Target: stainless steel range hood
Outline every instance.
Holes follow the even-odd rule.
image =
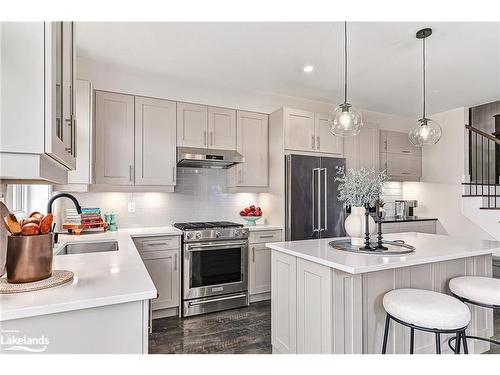
[[[181,167],[204,168],[213,168],[226,169],[234,165],[244,162],[244,157],[236,151],[221,150],[200,148],[184,147],[177,147],[177,166]]]

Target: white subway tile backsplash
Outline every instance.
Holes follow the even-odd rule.
[[[74,194],[83,207],[100,207],[103,212],[112,211],[116,212],[117,222],[120,227],[141,227],[170,225],[175,222],[215,220],[225,220],[242,222],[239,212],[243,207],[259,203],[259,193],[227,193],[227,187],[226,183],[227,171],[218,169],[177,168],[177,185],[174,193],[147,192],[139,193],[120,193],[116,192],[110,193],[80,193]],[[134,201],[136,206],[136,213],[128,213],[128,201]],[[64,200],[58,200],[61,208],[71,207],[71,202]]]

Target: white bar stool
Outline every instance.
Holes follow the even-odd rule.
[[[467,355],[468,351],[465,335],[465,331],[471,319],[470,310],[465,304],[453,297],[448,295],[432,291],[419,289],[396,289],[385,294],[383,298],[383,305],[387,314],[386,319],[382,351],[382,355],[386,352],[390,321],[391,319],[398,323],[410,328],[410,354],[414,353],[414,330],[417,330],[434,333],[435,337],[436,353],[441,354],[440,334],[454,334],[458,342],[463,341],[464,351]],[[457,355],[461,350],[458,344],[454,350]]]
[[[496,279],[488,277],[472,276],[463,276],[461,277],[454,278],[449,281],[449,288],[453,295],[462,301],[466,303],[496,310],[500,310],[500,279]],[[466,338],[469,338],[489,342],[500,346],[500,341],[493,340],[485,337],[471,336],[467,335]],[[448,344],[453,350],[452,342],[455,338],[451,338],[448,342]]]

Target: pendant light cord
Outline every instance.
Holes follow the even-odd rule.
[[[348,57],[347,52],[347,21],[345,21],[344,24],[344,65],[345,63],[344,70],[344,104],[348,103],[347,102],[347,73],[348,75],[347,67],[348,63],[347,61]]]
[[[425,47],[426,41],[425,43],[426,38],[424,36],[423,41],[423,48],[422,52],[423,56],[423,119],[427,118],[426,117],[426,55],[426,51]]]

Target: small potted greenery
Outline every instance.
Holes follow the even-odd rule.
[[[339,191],[338,199],[344,202],[346,207],[351,207],[351,214],[345,219],[345,229],[353,245],[363,245],[366,227],[365,222],[366,218],[365,213],[370,207],[374,207],[379,200],[382,193],[382,189],[384,184],[388,178],[385,170],[381,172],[377,172],[373,169],[369,170],[364,168],[358,169],[349,169],[346,174],[344,168],[338,168],[335,180],[339,182],[338,193]],[[368,216],[370,234],[374,234],[376,227],[375,222],[371,216]]]

